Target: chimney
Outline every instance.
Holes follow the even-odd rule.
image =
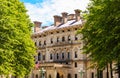
[[[62,22],[62,17],[57,15],[55,15],[54,18],[54,26],[59,26]]]
[[[75,11],[76,21],[79,21],[80,19],[80,14],[81,10],[77,9],[75,10],[73,11]]]
[[[34,21],[34,32],[36,32],[40,31],[40,29],[42,22],[36,21]]]
[[[67,22],[67,15],[68,13],[67,12],[63,12],[62,14],[61,12],[63,20],[63,24]]]
[[[68,16],[68,20],[73,20],[75,15],[76,14],[69,14]]]

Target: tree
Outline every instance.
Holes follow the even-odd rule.
[[[15,76],[22,77],[30,72],[32,67],[33,67],[34,63],[34,57],[33,57],[35,54],[35,48],[34,43],[31,39],[31,33],[32,29],[31,31],[32,24],[28,16],[26,13],[27,11],[22,3],[18,0],[0,0],[0,75],[4,75],[6,76],[10,74],[11,74]]]
[[[117,63],[117,65],[120,65],[120,31],[119,33],[120,27],[120,5],[119,7],[120,1],[118,0],[91,0],[91,1],[88,8],[88,12],[85,17],[86,22],[85,23],[81,30],[78,31],[78,33],[82,33],[84,36],[83,40],[85,41],[85,45],[83,49],[84,49],[84,53],[89,54],[89,56],[92,60],[98,69],[103,69],[109,64],[113,62],[113,61]],[[118,70],[120,71],[120,66],[118,66]],[[120,74],[119,77],[120,78]]]

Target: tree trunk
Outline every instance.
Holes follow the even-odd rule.
[[[108,66],[108,63],[107,66],[107,78],[109,78]]]
[[[112,67],[112,61],[110,64],[110,74],[111,78],[113,78],[113,74]]]
[[[120,78],[120,63],[118,61],[118,78]]]

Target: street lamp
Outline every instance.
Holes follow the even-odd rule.
[[[80,73],[80,78],[83,78],[83,74],[86,72],[82,69],[84,68],[79,68],[81,69],[77,71]]]
[[[44,73],[45,75],[46,70],[43,68],[42,68],[38,71],[42,72],[39,74],[41,74],[41,78],[45,78]]]

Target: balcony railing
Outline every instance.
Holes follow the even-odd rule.
[[[63,46],[67,45],[80,44],[82,42],[76,41],[65,41],[63,42],[59,42],[49,43],[45,45],[41,45],[37,46],[38,48],[43,49],[47,47],[62,46],[65,45]]]

